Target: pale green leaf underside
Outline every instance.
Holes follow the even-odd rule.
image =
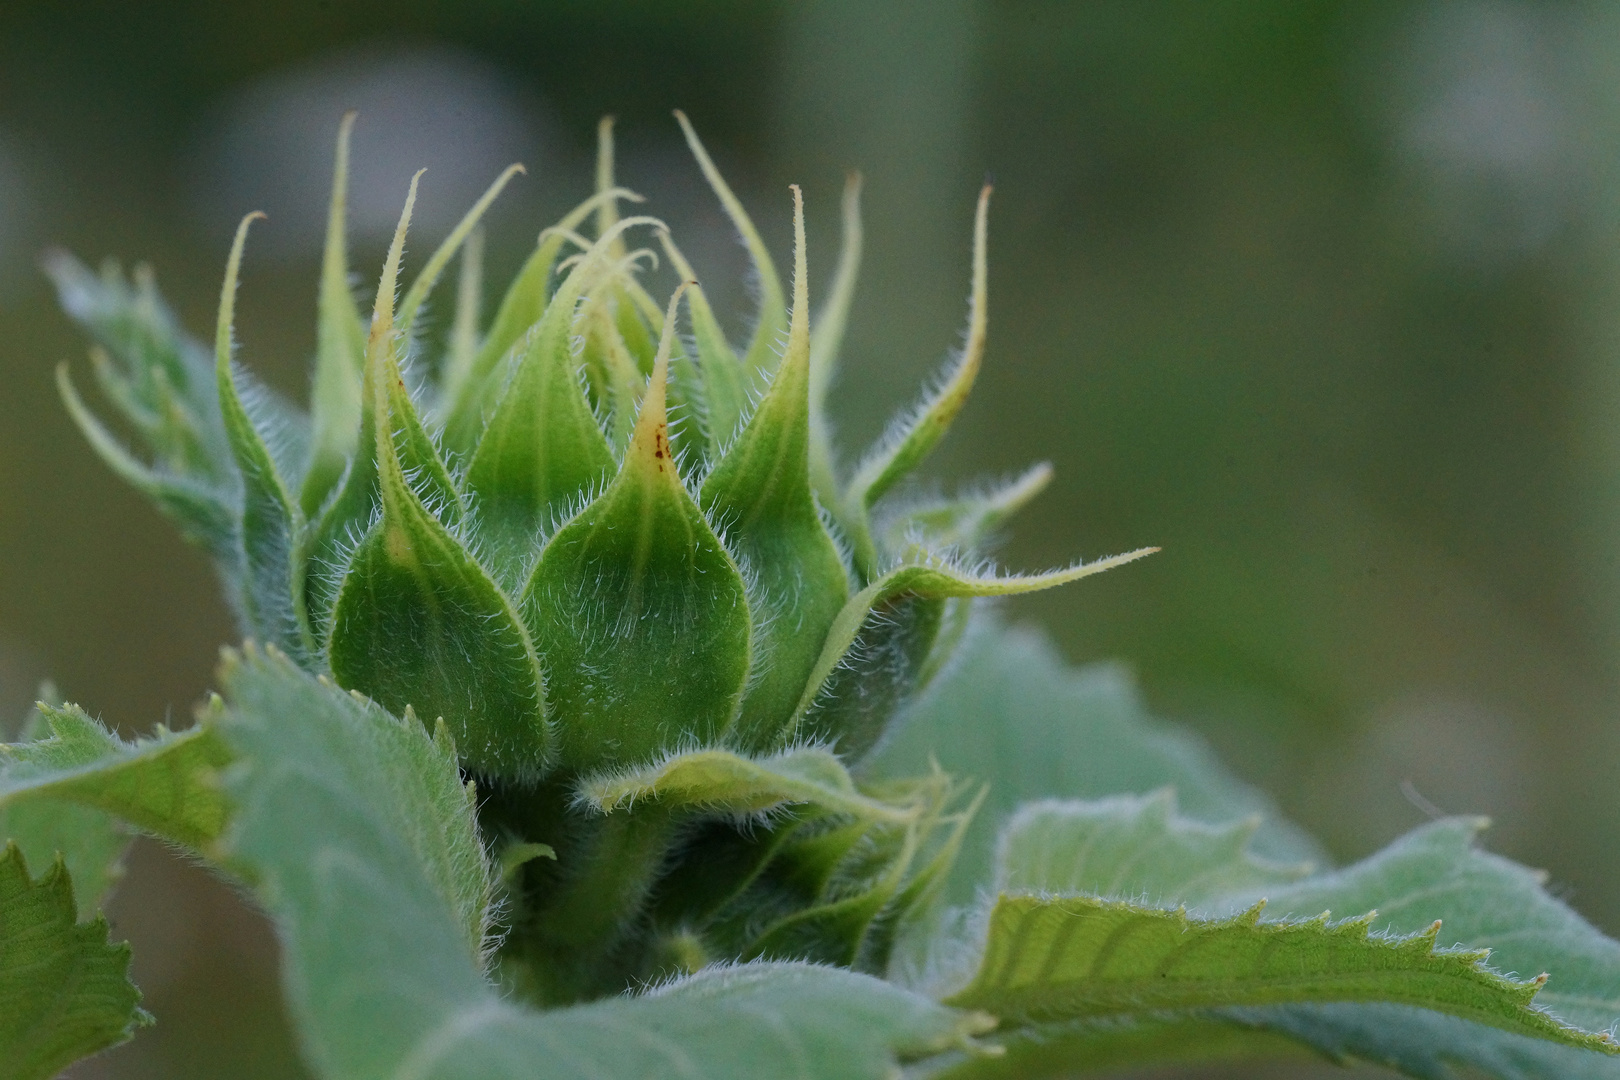
[[[1163,904],[1184,900],[1208,917],[1240,911],[1261,896],[1270,896],[1269,915],[1303,917],[1326,908],[1355,911],[1379,907],[1373,928],[1393,934],[1414,934],[1443,918],[1444,940],[1492,948],[1490,963],[1496,970],[1553,974],[1535,1005],[1588,1030],[1604,1030],[1619,1013],[1620,947],[1543,890],[1539,874],[1480,850],[1474,843],[1481,821],[1455,818],[1427,825],[1359,864],[1291,883],[1276,878],[1279,869],[1245,850],[1250,822],[1215,827],[1180,817],[1166,793],[1150,796],[1031,804],[1013,817],[998,845],[998,880],[1025,889],[1078,890]],[[1289,1034],[1332,1057],[1371,1060],[1432,1080],[1450,1078],[1454,1064],[1506,1079],[1620,1076],[1620,1060],[1401,1004],[1370,1002],[1225,1009],[1220,1016]],[[1041,1025],[1006,1037],[1009,1061],[1023,1061],[1033,1075],[1083,1075],[1087,1063],[1106,1061],[1123,1044],[1118,1030],[1071,1022]],[[983,1063],[963,1063],[947,1071],[950,1076],[1024,1076]],[[1141,1047],[1157,1045],[1143,1034]],[[1148,1053],[1143,1060],[1172,1060]]]
[[[1300,911],[1324,905],[1353,910],[1370,896],[1378,897],[1378,927],[1403,934],[1434,918],[1444,918],[1445,937],[1492,950],[1490,962],[1498,970],[1552,974],[1536,1004],[1579,1026],[1595,1030],[1609,1027],[1620,1014],[1620,944],[1606,937],[1542,887],[1542,875],[1476,847],[1479,819],[1453,818],[1418,829],[1361,863],[1272,891],[1272,912]],[[1387,1063],[1416,1076],[1443,1080],[1453,1075],[1450,1065],[1467,1065],[1502,1080],[1620,1078],[1620,1060],[1471,1025],[1423,1011],[1392,1006],[1331,1005],[1235,1011],[1234,1018],[1292,1033],[1325,1052]]]
[[[808,804],[867,820],[906,822],[916,817],[916,812],[861,795],[838,757],[824,749],[805,747],[756,758],[721,750],[702,750],[672,755],[665,761],[644,768],[597,775],[580,783],[579,798],[604,813],[633,806],[639,800],[656,800],[664,805],[746,815],[765,812],[792,804]]]
[[[128,980],[129,946],[109,944],[106,920],[78,923],[71,882],[63,863],[55,862],[38,881],[31,880],[19,848],[10,845],[0,849],[0,1080],[46,1080],[74,1061],[129,1039],[136,1027],[150,1020],[139,1007],[140,994]]]
[[[1275,889],[1308,874],[1310,865],[1272,863],[1248,852],[1249,843],[1260,823],[1256,816],[1226,825],[1210,825],[1177,815],[1173,788],[1145,796],[1122,795],[1094,801],[1045,800],[1025,805],[1008,823],[1000,838],[996,859],[996,880],[1001,891],[1077,894],[1136,899],[1159,906],[1193,905],[1240,891]]]
[[[1282,820],[1265,797],[1236,779],[1195,736],[1151,718],[1127,673],[1111,665],[1071,669],[1044,635],[1027,629],[1002,627],[994,617],[979,618],[956,659],[895,725],[895,732],[868,767],[873,774],[896,777],[927,772],[933,758],[950,774],[989,783],[988,798],[969,830],[946,888],[949,901],[968,904],[980,886],[992,879],[992,856],[997,832],[1015,807],[1030,800],[1056,797],[1093,799],[1124,793],[1139,794],[1174,785],[1182,814],[1207,823],[1223,823],[1260,813],[1264,819],[1252,842],[1259,856],[1284,863],[1321,860],[1321,852],[1308,837]]]
[[[1445,935],[1475,948],[1490,948],[1492,967],[1528,975],[1550,971],[1552,978],[1536,1002],[1582,1028],[1604,1029],[1620,1018],[1620,942],[1608,938],[1542,887],[1543,875],[1478,848],[1475,842],[1483,820],[1453,817],[1424,826],[1367,859],[1343,869],[1268,891],[1270,912],[1280,916],[1331,907],[1340,910],[1378,909],[1378,926],[1394,933],[1410,933],[1434,919],[1444,919]]]
[[[1002,896],[991,912],[987,948],[976,976],[948,1002],[1026,1023],[1149,1011],[1319,1001],[1374,1001],[1414,1004],[1516,1032],[1593,1049],[1620,1052],[1609,1035],[1581,1031],[1530,1005],[1542,980],[1512,980],[1483,966],[1485,952],[1434,949],[1437,922],[1425,933],[1399,938],[1368,935],[1370,916],[1333,923],[1324,915],[1305,922],[1260,922],[1261,905],[1227,919],[1197,919],[1185,913],[1085,897]]]
[[[227,844],[233,862],[253,877],[281,928],[287,993],[313,1070],[330,1080],[501,1080],[533,1077],[542,1062],[548,1078],[594,1080],[659,1076],[749,1080],[764,1076],[809,1079],[892,1077],[900,1060],[947,1049],[985,1026],[984,1018],[955,1011],[871,977],[801,964],[750,965],[708,972],[663,991],[542,1014],[512,1006],[482,975],[474,930],[486,881],[470,799],[462,787],[449,743],[303,675],[287,662],[250,653],[225,671],[232,705],[221,729],[243,760],[226,781],[239,809]]]

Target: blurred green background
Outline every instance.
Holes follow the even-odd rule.
[[[1349,860],[1423,820],[1425,806],[1494,816],[1494,848],[1550,871],[1557,889],[1611,933],[1620,932],[1620,769],[1620,12],[1599,3],[1143,2],[495,0],[7,3],[0,22],[0,707],[19,716],[40,677],[130,731],[189,714],[232,627],[204,559],[94,459],[55,400],[52,367],[85,352],[34,267],[45,245],[148,261],[192,330],[209,328],[230,226],[247,209],[270,211],[249,249],[238,329],[243,358],[277,387],[301,395],[313,342],[314,283],[332,134],[342,109],[356,105],[355,265],[373,274],[410,172],[426,164],[419,236],[436,235],[508,160],[530,166],[492,218],[492,273],[513,267],[539,228],[587,192],[595,119],[618,114],[622,181],[652,197],[742,333],[748,311],[743,258],[681,146],[668,110],[684,107],[784,258],[791,181],[807,189],[813,291],[831,274],[844,169],[867,174],[868,255],[836,403],[851,454],[957,343],[964,319],[971,204],[982,177],[994,175],[990,350],[976,397],[932,469],[946,484],[1052,459],[1058,479],[1020,521],[1002,556],[1020,569],[1162,544],[1150,561],[1014,605],[1012,615],[1045,624],[1075,661],[1119,656],[1134,664],[1156,709],[1203,732],[1232,766]],[[155,846],[139,845],[112,912],[160,1025],[75,1077],[297,1077],[273,985],[274,941],[228,888]]]

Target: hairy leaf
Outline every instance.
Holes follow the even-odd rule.
[[[900,776],[926,770],[932,757],[949,773],[990,783],[988,801],[970,829],[947,890],[952,903],[969,903],[979,885],[990,880],[995,836],[1009,813],[1026,800],[1054,797],[1092,799],[1123,793],[1147,793],[1173,784],[1181,812],[1206,823],[1223,824],[1258,813],[1264,819],[1252,842],[1257,855],[1279,862],[1321,861],[1321,852],[1307,836],[1284,821],[1264,797],[1238,780],[1192,735],[1151,718],[1130,678],[1117,666],[1069,667],[1044,635],[1031,630],[1005,627],[986,615],[969,635],[956,661],[898,721],[896,734],[874,758],[870,769],[879,775]]]
[[[514,176],[527,172],[521,164],[513,164],[503,171],[464,215],[457,225],[433,253],[399,303],[396,319],[400,336],[408,340],[411,338],[417,314],[426,301],[449,262],[461,248],[499,194]]]
[[[737,739],[747,749],[765,749],[778,744],[788,732],[797,705],[848,590],[846,572],[834,542],[822,522],[809,484],[809,312],[802,197],[795,185],[795,260],[794,305],[786,352],[768,392],[738,438],[703,483],[702,501],[712,520],[720,522],[734,550],[753,571],[755,611],[755,663],[762,668],[744,696]]]
[[[230,760],[209,713],[192,729],[176,733],[161,729],[151,738],[126,743],[74,705],[59,708],[40,705],[50,735],[30,742],[0,745],[0,809],[13,809],[32,805],[69,803],[103,812],[164,839],[199,850],[221,834],[228,810],[214,774]]]
[[[459,500],[431,442],[427,440],[399,373],[392,319],[393,288],[415,189],[414,182],[382,279],[368,349],[368,381],[376,417],[375,457],[383,511],[353,554],[334,607],[329,653],[333,673],[343,685],[367,693],[395,712],[412,706],[428,724],[441,717],[448,722],[470,767],[501,776],[535,776],[546,763],[549,739],[543,712],[540,670],[534,648],[510,601],[450,527],[459,518]]]
[[[547,665],[547,703],[559,728],[561,761],[568,768],[586,770],[643,762],[676,745],[709,745],[728,732],[749,667],[749,610],[742,576],[684,485],[669,449],[664,398],[678,292],[667,316],[656,363],[624,465],[609,487],[552,537],[523,593],[524,612]]]
[[[212,484],[186,476],[153,469],[137,460],[105,427],[87,407],[74,388],[65,363],[57,367],[57,386],[67,410],[97,455],[117,475],[154,502],[176,524],[185,539],[204,548],[219,561],[228,583],[235,591],[238,576],[237,521],[226,491]]]
[[[949,500],[915,507],[897,515],[887,526],[889,547],[902,549],[922,540],[935,549],[972,551],[979,548],[1014,514],[1044,489],[1052,477],[1052,467],[1046,463],[1039,463],[1009,481]]]
[[[282,930],[287,991],[311,1067],[327,1080],[517,1080],[533,1076],[538,1063],[559,1080],[675,1075],[744,1080],[770,1075],[802,1080],[891,1077],[900,1061],[956,1046],[987,1023],[870,977],[799,964],[749,965],[715,970],[647,995],[544,1013],[528,1012],[505,999],[479,971],[479,949],[485,884],[471,797],[461,783],[447,735],[433,739],[415,722],[402,722],[301,674],[288,663],[251,652],[228,666],[224,679],[232,701],[224,730],[245,764],[228,781],[240,811],[227,843],[233,862],[253,876]]]
[[[751,758],[722,750],[702,750],[675,754],[659,764],[624,772],[599,774],[580,782],[580,800],[603,812],[632,807],[639,800],[656,800],[667,806],[691,807],[742,815],[755,814],[794,804],[808,804],[863,819],[903,822],[916,818],[915,811],[860,794],[838,757],[824,750],[807,747],[784,751],[767,757]]]
[[[1620,1052],[1612,1037],[1578,1029],[1530,1005],[1545,978],[1519,981],[1484,967],[1485,951],[1435,950],[1438,920],[1422,933],[1404,937],[1368,936],[1373,915],[1332,923],[1325,914],[1305,922],[1259,922],[1263,904],[1226,919],[1198,919],[1185,913],[1090,897],[1002,896],[990,914],[987,948],[976,976],[948,1002],[1026,1023],[1161,1009],[1199,1008],[1311,1001],[1377,1001],[1415,1004],[1507,1030],[1592,1049]]]
[[[105,918],[78,924],[71,880],[63,863],[57,860],[38,881],[30,879],[21,851],[10,843],[0,850],[0,1077],[4,1080],[46,1080],[74,1061],[125,1041],[150,1018],[139,1008],[140,994],[128,979],[129,947],[109,944]]]
[[[1358,864],[1269,891],[1273,911],[1297,913],[1322,906],[1354,910],[1363,905],[1378,907],[1378,926],[1394,933],[1409,933],[1433,919],[1443,919],[1447,936],[1491,951],[1491,964],[1500,970],[1552,974],[1536,1004],[1583,1029],[1608,1029],[1620,1015],[1620,944],[1606,937],[1543,888],[1543,875],[1477,848],[1480,819],[1452,818],[1426,825]],[[1421,1077],[1448,1077],[1447,1063],[1469,1065],[1506,1080],[1534,1077],[1620,1076],[1620,1063],[1591,1054],[1540,1044],[1514,1034],[1489,1030],[1398,1007],[1302,1006],[1292,1008],[1242,1010],[1240,1019],[1294,1033],[1325,1051],[1389,1063]],[[1240,893],[1230,903],[1245,902]]]
[[[62,307],[106,349],[95,363],[98,381],[147,441],[163,472],[187,476],[207,486],[229,484],[231,468],[214,387],[213,366],[208,351],[181,329],[175,317],[158,293],[150,266],[136,266],[132,282],[126,282],[116,264],[108,262],[99,278],[65,251],[48,252],[43,267],[56,285]]]
[[[1378,909],[1374,927],[1392,934],[1418,934],[1441,918],[1447,938],[1490,948],[1493,968],[1525,974],[1553,973],[1535,1006],[1587,1030],[1606,1030],[1620,1014],[1620,944],[1610,941],[1542,889],[1540,875],[1476,848],[1477,820],[1452,819],[1425,826],[1360,864],[1291,883],[1277,880],[1277,870],[1242,850],[1244,822],[1222,829],[1180,819],[1162,796],[1145,799],[1118,797],[1091,803],[1037,803],[1013,817],[998,851],[1003,879],[1021,888],[1146,898],[1161,904],[1181,899],[1212,915],[1241,910],[1262,895],[1272,897],[1269,915],[1302,917],[1312,911]],[[1452,1065],[1468,1065],[1509,1080],[1538,1076],[1620,1076],[1620,1062],[1591,1051],[1547,1043],[1527,1035],[1481,1026],[1408,1005],[1372,1002],[1227,1009],[1224,1018],[1296,1036],[1330,1056],[1369,1059],[1424,1077],[1449,1078]],[[1056,1063],[1069,1056],[1075,1069],[1100,1055],[1115,1039],[1107,1030],[1058,1024],[1012,1039],[1012,1055]],[[981,1066],[962,1075],[993,1075]]]
[[[1104,897],[1134,899],[1157,905],[1184,903],[1194,906],[1241,891],[1265,891],[1297,880],[1310,871],[1310,864],[1283,865],[1263,860],[1247,850],[1261,822],[1257,815],[1225,825],[1212,825],[1179,816],[1173,789],[1167,788],[1146,797],[1123,795],[1090,802],[1046,800],[1023,805],[1003,829],[996,855],[998,887],[1009,892],[1081,893]]]
[[[749,410],[749,390],[753,380],[731,348],[694,271],[666,231],[660,231],[658,237],[676,273],[691,284],[687,296],[701,388],[702,419],[706,456],[717,462],[738,431]]]

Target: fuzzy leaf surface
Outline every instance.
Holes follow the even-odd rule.
[[[1182,814],[1207,823],[1223,824],[1255,814],[1263,816],[1252,845],[1259,856],[1284,863],[1321,860],[1321,851],[1306,835],[1283,820],[1263,795],[1239,781],[1193,734],[1164,724],[1149,714],[1133,682],[1122,669],[1105,664],[1076,670],[1066,663],[1043,633],[1005,626],[986,616],[973,628],[954,662],[896,723],[896,733],[869,764],[874,775],[903,776],[927,771],[932,755],[948,773],[989,783],[988,800],[970,827],[946,893],[953,903],[971,902],[979,885],[990,880],[996,835],[1009,814],[1025,801],[1052,797],[1093,799],[1124,793],[1142,794],[1173,784]]]
[[[101,422],[78,395],[65,364],[57,367],[57,388],[70,415],[96,453],[113,472],[152,501],[176,525],[186,540],[202,547],[219,560],[227,580],[233,584],[238,572],[237,523],[226,492],[214,483],[150,467],[138,460]]]
[[[749,965],[715,970],[648,995],[536,1014],[513,1005],[481,974],[480,950],[487,877],[477,839],[472,796],[461,784],[450,742],[317,682],[283,661],[250,652],[224,672],[231,704],[223,729],[244,763],[227,781],[240,810],[227,844],[232,860],[254,879],[281,927],[288,998],[313,1070],[327,1080],[517,1080],[533,1076],[538,1061],[558,1080],[606,1080],[661,1075],[747,1080],[766,1075],[805,1080],[890,1077],[899,1061],[950,1048],[985,1022],[867,976],[798,964]]]
[[[793,804],[805,804],[867,820],[906,821],[915,816],[904,809],[861,794],[837,756],[825,750],[806,747],[754,759],[725,750],[702,750],[675,754],[657,765],[616,773],[600,774],[581,783],[578,794],[583,801],[604,813],[632,807],[639,800],[657,800],[667,806],[700,809],[740,815],[756,814]]]
[[[745,372],[765,371],[775,366],[775,343],[788,324],[785,296],[777,270],[768,249],[748,214],[715,165],[684,113],[677,110],[674,115],[681,126],[689,147],[705,177],[737,231],[750,257],[759,290],[760,304],[753,334],[743,360]]]
[[[1536,1003],[1570,1023],[1592,1030],[1606,1029],[1620,1017],[1620,947],[1543,888],[1543,875],[1478,848],[1479,819],[1451,818],[1422,827],[1360,863],[1269,891],[1277,914],[1329,907],[1351,911],[1377,896],[1378,927],[1405,934],[1433,919],[1443,919],[1446,937],[1491,950],[1490,964],[1500,970],[1552,974]],[[1295,1034],[1330,1054],[1345,1054],[1386,1063],[1423,1078],[1448,1078],[1451,1065],[1470,1066],[1503,1080],[1537,1077],[1620,1077],[1620,1062],[1592,1053],[1555,1046],[1398,1006],[1332,1006],[1240,1010],[1237,1018]],[[1247,898],[1238,894],[1230,902],[1239,905]]]
[[[1089,803],[1036,803],[1020,811],[1010,822],[997,851],[1000,880],[1028,890],[1084,890],[1110,897],[1144,897],[1161,905],[1183,900],[1203,915],[1219,918],[1269,895],[1268,917],[1300,917],[1324,910],[1362,911],[1378,907],[1374,929],[1393,935],[1419,934],[1441,919],[1445,939],[1489,949],[1492,968],[1524,974],[1553,973],[1535,1006],[1588,1031],[1605,1030],[1620,1013],[1620,948],[1543,890],[1540,875],[1476,847],[1480,820],[1452,818],[1423,827],[1359,864],[1291,882],[1278,875],[1286,870],[1243,849],[1253,820],[1219,828],[1181,818],[1163,794],[1146,798],[1116,797]],[[1450,1078],[1453,1066],[1469,1066],[1502,1079],[1620,1076],[1620,1061],[1601,1054],[1389,1001],[1227,1009],[1218,1014],[1247,1027],[1291,1035],[1331,1057],[1369,1059],[1430,1080]],[[1009,1038],[1010,1057],[1047,1063],[1041,1075],[1068,1075],[1057,1066],[1066,1059],[1074,1073],[1119,1042],[1118,1033],[1092,1026],[1048,1023]],[[961,1065],[961,1075],[999,1075],[982,1063]]]
[[[750,665],[750,613],[742,575],[685,486],[669,448],[665,390],[674,323],[673,301],[656,364],[623,466],[608,488],[552,537],[522,594],[523,610],[547,666],[547,701],[559,730],[563,765],[584,771],[647,761],[676,746],[713,744],[731,725]]]
[[[210,720],[179,733],[160,730],[154,737],[125,743],[76,706],[57,708],[41,705],[50,735],[31,742],[0,745],[0,810],[14,810],[37,803],[70,803],[100,811],[156,836],[192,848],[202,848],[222,832],[228,809],[214,776],[229,760],[229,753]]]
[[[1094,897],[1001,896],[991,913],[986,951],[974,980],[948,1002],[1026,1023],[1120,1013],[1316,1001],[1380,1001],[1419,1005],[1504,1029],[1585,1048],[1620,1052],[1611,1037],[1575,1028],[1530,1005],[1542,981],[1510,979],[1483,966],[1484,951],[1435,950],[1438,921],[1423,933],[1402,937],[1368,936],[1371,915],[1334,923],[1323,917],[1303,922],[1260,922],[1261,905],[1226,919],[1210,919]]]
[[[1114,898],[1134,898],[1160,906],[1184,903],[1193,906],[1241,892],[1266,892],[1298,880],[1310,871],[1310,864],[1275,864],[1252,854],[1247,848],[1261,821],[1255,816],[1225,825],[1211,825],[1178,815],[1173,788],[1145,796],[1116,796],[1094,801],[1044,800],[1023,805],[1003,829],[996,855],[996,880],[1002,891],[1083,894]]]
[[[846,496],[846,513],[858,522],[856,540],[866,562],[872,562],[871,542],[865,535],[866,516],[879,499],[919,465],[945,435],[969,397],[982,363],[987,330],[987,220],[990,188],[987,184],[980,194],[975,221],[971,299],[967,342],[962,355],[935,389],[907,415],[894,424],[879,445],[862,462],[851,481]]]
[[[0,1080],[47,1080],[72,1062],[127,1040],[149,1018],[139,1007],[140,995],[127,976],[130,954],[127,944],[110,945],[105,918],[79,924],[70,876],[63,863],[55,861],[38,881],[30,878],[23,855],[14,844],[0,849]]]

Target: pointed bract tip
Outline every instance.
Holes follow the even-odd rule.
[[[637,419],[632,439],[632,447],[636,457],[655,462],[661,473],[671,456],[667,433],[666,399],[669,361],[672,355],[678,306],[687,289],[696,282],[686,280],[679,283],[669,301],[652,371]]]
[[[234,298],[239,278],[241,262],[249,228],[255,220],[268,218],[262,211],[253,211],[244,216],[237,228],[230,251],[220,297],[216,330],[216,364],[228,364],[230,358],[232,327],[234,316]]]
[[[417,195],[420,178],[427,170],[423,168],[417,171],[410,180],[405,202],[389,248],[374,304],[372,333],[392,331],[395,294],[404,244]]]
[[[803,351],[807,362],[809,343],[809,312],[806,247],[803,196],[798,184],[790,184],[794,206],[794,272],[792,309],[790,315],[788,357],[791,358]]]

